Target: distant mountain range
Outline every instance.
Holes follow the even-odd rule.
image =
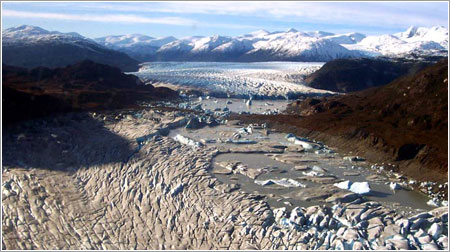
[[[3,60],[5,64],[24,67],[46,66],[50,67],[65,66],[85,59],[89,59],[101,63],[119,67],[124,71],[136,71],[138,62],[151,61],[239,61],[243,62],[262,61],[328,61],[340,58],[351,58],[385,56],[392,57],[402,57],[410,55],[448,55],[448,30],[443,27],[420,28],[412,27],[404,32],[389,35],[373,36],[368,36],[358,33],[335,34],[321,31],[305,32],[290,29],[286,31],[271,32],[261,30],[235,37],[221,36],[217,35],[204,37],[196,36],[178,39],[174,37],[153,38],[149,36],[137,34],[102,37],[92,40],[75,33],[63,33],[55,31],[48,31],[39,27],[23,25],[2,31],[3,47]]]
[[[329,61],[333,59],[340,58],[372,57],[376,56],[403,57],[410,54],[429,55],[446,55],[448,50],[448,30],[440,26],[430,28],[418,27],[411,27],[404,32],[389,35],[369,36],[359,33],[335,34],[321,31],[305,32],[290,29],[286,31],[270,32],[262,30],[235,37],[220,36],[198,37],[190,37],[179,39],[173,37],[155,38],[139,35],[110,36],[94,39],[99,43],[111,48],[124,52],[142,61],[225,61]]]
[[[118,67],[123,71],[137,71],[139,62],[122,52],[110,49],[90,39],[84,37],[77,33],[63,33],[55,31],[48,31],[39,27],[23,25],[18,27],[10,28],[2,31],[2,58],[3,64],[29,68],[41,66],[48,67],[61,67],[76,63],[88,59],[100,63]]]

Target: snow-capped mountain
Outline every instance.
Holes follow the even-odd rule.
[[[96,41],[106,46],[120,50],[127,53],[140,60],[183,61],[269,61],[277,60],[310,61],[327,61],[338,58],[345,58],[385,56],[393,57],[416,53],[428,55],[439,54],[446,54],[448,43],[448,30],[443,27],[420,28],[412,27],[404,32],[389,35],[369,36],[356,32],[341,34],[335,34],[323,31],[304,32],[292,28],[285,31],[270,32],[266,30],[260,30],[234,37],[229,37],[217,35],[206,37],[197,36],[171,40],[171,41],[158,47],[148,48],[141,46],[153,40],[135,42],[127,40],[126,45],[122,45],[121,40],[111,45],[113,39],[106,43],[104,39],[96,39]]]
[[[409,27],[406,31],[390,35],[372,36],[368,36],[355,44],[342,45],[348,49],[353,50],[357,50],[365,54],[372,56],[376,56],[380,55],[393,57],[398,56],[402,56],[410,54],[421,54],[425,55],[444,54],[448,54],[448,30],[440,25],[435,27],[428,28],[422,27]]]
[[[124,71],[133,71],[138,69],[138,62],[126,54],[112,50],[95,42],[94,40],[84,37],[77,33],[63,33],[56,31],[48,31],[39,27],[23,25],[11,28],[2,31],[2,59],[4,64],[22,67],[31,68],[40,66],[53,67],[63,67],[84,60],[89,59],[96,62],[121,68]]]
[[[265,30],[261,30],[234,37],[230,37],[217,35],[204,37],[196,36],[181,38],[169,37],[155,38],[150,36],[137,34],[102,37],[92,40],[75,33],[64,33],[53,31],[48,31],[38,27],[30,26],[21,26],[3,30],[2,35],[4,48],[14,48],[6,51],[6,60],[23,66],[45,64],[50,65],[60,65],[59,61],[66,62],[57,58],[57,54],[64,55],[76,49],[77,53],[69,53],[74,59],[92,57],[100,59],[123,57],[118,51],[124,53],[141,62],[148,61],[328,61],[339,58],[374,57],[378,56],[401,57],[408,55],[448,55],[448,29],[438,26],[429,28],[419,27],[411,27],[404,32],[394,34],[375,36],[366,36],[360,33],[335,34],[323,31],[299,31],[292,28],[285,31],[270,32]],[[38,53],[43,53],[51,47],[55,55],[50,57],[53,63],[45,62],[49,55],[41,57],[29,57]],[[28,52],[22,49],[18,50],[19,46],[39,46],[38,51]],[[118,60],[113,60],[116,66],[125,64]],[[62,45],[71,47],[71,50],[61,48]],[[107,54],[107,48],[115,50]],[[14,54],[9,53],[14,50]]]
[[[441,26],[437,26],[429,28],[420,27],[416,27],[413,26],[409,28],[408,27],[407,31],[395,34],[395,36],[408,42],[414,42],[421,41],[419,42],[428,41],[432,41],[438,43],[445,48],[448,46],[448,29]]]
[[[154,38],[149,36],[137,34],[133,34],[129,35],[115,35],[103,37],[95,39],[95,41],[106,46],[119,48],[124,47],[130,47],[137,44],[149,44],[152,40],[156,39]]]
[[[365,38],[366,37],[364,34],[358,33],[348,33],[346,34],[340,34],[336,35],[332,34],[331,35],[323,36],[324,38],[332,41],[339,44],[355,44],[359,42]]]
[[[71,38],[84,39],[80,34],[73,32],[67,33],[63,33],[56,31],[48,31],[39,27],[26,25],[21,26],[15,27],[7,29],[2,33],[2,39],[4,43],[13,42],[17,40],[23,40],[32,41],[45,39],[64,38]]]
[[[162,37],[156,38],[144,35],[136,34],[129,35],[115,35],[98,38],[95,39],[96,42],[102,45],[110,48],[116,50],[123,52],[138,60],[143,61],[147,58],[155,54],[158,49],[164,45],[165,45],[178,39],[172,36]]]

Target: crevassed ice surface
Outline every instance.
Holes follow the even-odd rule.
[[[241,63],[219,62],[150,62],[144,63],[142,68],[134,74],[147,81],[167,83],[203,89],[209,91],[229,94],[230,95],[247,95],[273,97],[287,97],[291,94],[330,94],[330,91],[320,90],[308,87],[304,85],[304,78],[308,75],[319,69],[324,63],[320,62],[263,62]]]

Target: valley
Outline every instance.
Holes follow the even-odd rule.
[[[448,27],[448,14],[438,3],[385,3],[291,2],[207,2],[120,2],[2,3],[2,182],[1,250],[448,250]]]

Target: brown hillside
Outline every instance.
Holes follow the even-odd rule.
[[[287,110],[288,115],[266,116],[244,116],[244,120],[248,120],[268,121],[271,126],[284,131],[289,131],[314,138],[322,141],[331,146],[337,147],[342,151],[360,155],[373,162],[393,163],[397,169],[414,178],[442,182],[447,181],[448,165],[448,130],[448,65],[446,61],[441,61],[436,64],[427,68],[415,75],[400,78],[385,86],[349,94],[318,99],[309,98],[302,102],[296,102],[290,105]]]

